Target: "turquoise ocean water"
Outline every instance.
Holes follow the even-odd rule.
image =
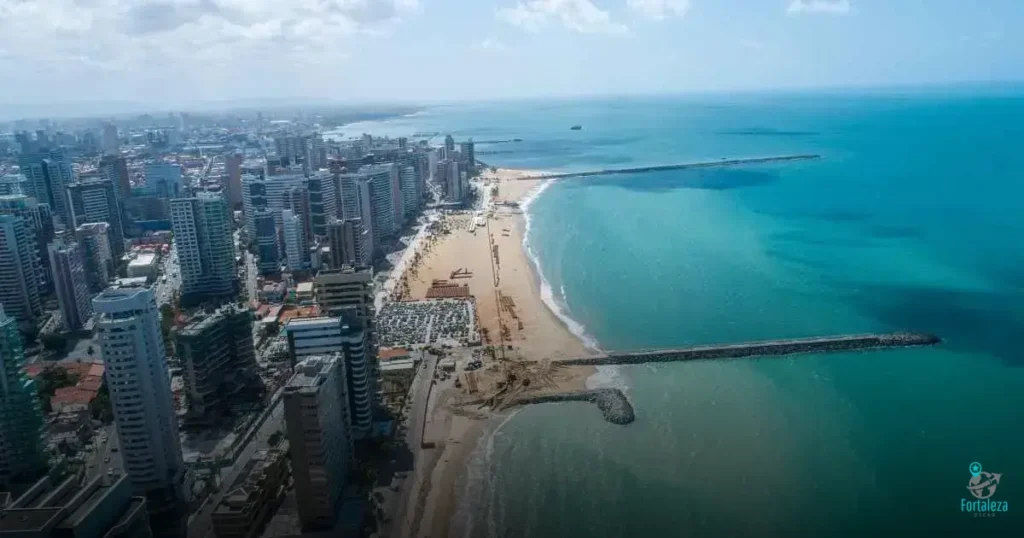
[[[910,93],[756,95],[501,103],[430,108],[413,116],[347,127],[347,134],[440,131],[481,141],[522,138],[520,143],[478,145],[477,158],[494,165],[564,171],[799,153],[821,153],[821,161],[753,167],[670,172],[555,181],[531,203],[528,242],[559,310],[607,350],[871,331],[920,330],[937,333],[946,340],[939,348],[773,359],[629,367],[603,370],[592,382],[623,386],[637,410],[637,421],[625,428],[605,423],[594,408],[581,404],[533,406],[517,412],[481,443],[460,486],[462,501],[453,526],[458,536],[798,536],[976,535],[1024,529],[1024,253],[1024,93],[981,94],[935,90]],[[1003,477],[994,499],[1008,501],[1010,512],[986,519],[960,512],[973,460]]]

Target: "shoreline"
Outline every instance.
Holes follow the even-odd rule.
[[[523,179],[536,171],[500,169],[484,172],[476,182],[484,189],[483,226],[475,225],[475,210],[439,216],[438,221],[446,231],[412,243],[403,258],[413,260],[394,275],[395,281],[404,280],[407,299],[423,299],[435,278],[468,285],[477,305],[477,320],[484,346],[494,346],[496,358],[545,364],[542,380],[522,395],[531,397],[586,390],[592,377],[602,377],[599,369],[589,365],[559,366],[558,360],[597,355],[599,350],[557,302],[527,241],[529,205],[545,191],[552,181]],[[437,448],[421,449],[419,461],[423,463],[409,497],[413,499],[402,518],[412,525],[403,525],[401,535],[447,536],[465,492],[457,490],[477,445],[515,411],[505,410],[472,411],[455,406],[468,393],[453,386],[455,376],[436,385],[437,398],[424,431],[424,440],[432,441]],[[486,394],[500,384],[498,360],[490,360],[489,366],[472,373],[479,384],[478,394]]]

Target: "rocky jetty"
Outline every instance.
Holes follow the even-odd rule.
[[[898,348],[935,345],[941,342],[940,338],[934,335],[925,333],[893,333],[887,334],[844,335],[839,336],[778,340],[721,345],[698,346],[687,348],[615,353],[604,356],[579,358],[559,361],[560,365],[587,365],[591,366],[639,364],[657,362],[672,362],[698,360],[708,360],[768,356],[780,356],[807,353],[842,352],[864,350]]]
[[[512,404],[517,405],[522,405],[576,401],[590,402],[595,403],[607,421],[614,424],[621,425],[629,424],[635,420],[635,416],[633,408],[623,392],[618,389],[596,389],[571,392],[554,393],[519,397]]]

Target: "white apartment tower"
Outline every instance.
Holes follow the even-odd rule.
[[[160,313],[153,290],[146,287],[109,287],[93,299],[93,309],[96,314],[96,332],[106,369],[105,374],[116,423],[125,470],[137,493],[162,497],[180,498],[184,468],[160,322]]]
[[[237,287],[237,274],[235,270],[235,256],[231,224],[231,213],[225,198],[218,193],[200,192],[193,198],[172,199],[171,204],[172,227],[176,243],[181,274],[182,294],[190,299],[202,299],[206,297],[222,297],[234,295]]]

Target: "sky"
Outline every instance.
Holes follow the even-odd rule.
[[[0,0],[0,106],[124,101],[171,108],[196,103],[262,99],[319,100],[343,103],[456,101],[550,96],[667,93],[830,87],[907,85],[1024,80],[1024,2],[1015,0],[139,0]]]

